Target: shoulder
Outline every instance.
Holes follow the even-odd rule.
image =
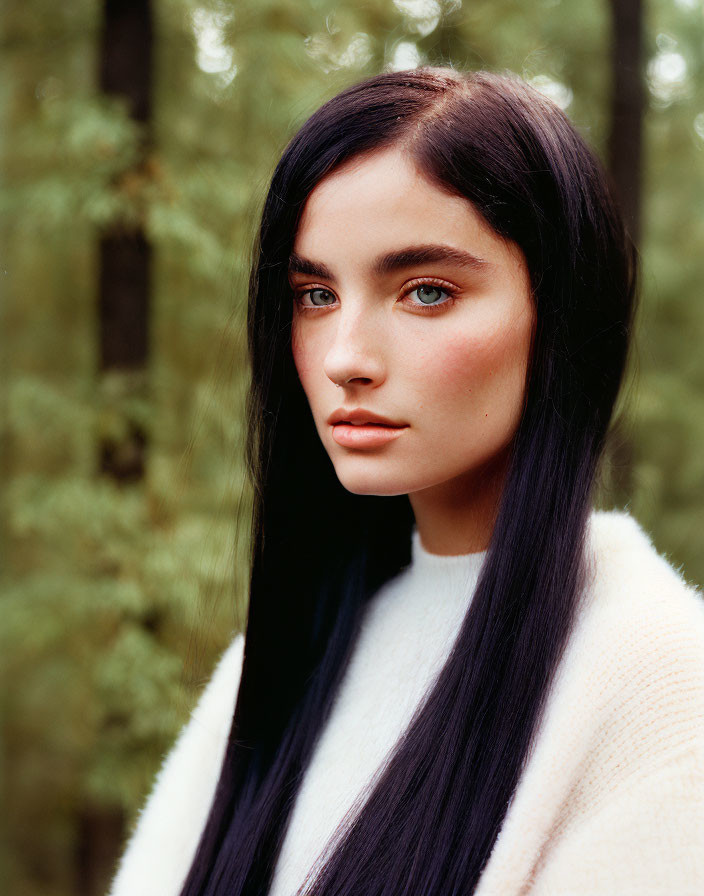
[[[598,793],[604,780],[623,780],[646,769],[678,767],[678,774],[692,781],[704,763],[704,598],[655,548],[649,536],[632,516],[621,511],[592,512],[587,533],[588,583],[568,642],[552,683],[544,732],[554,751],[569,754],[578,765],[580,784]]]
[[[610,624],[622,626],[621,634],[627,641],[631,635],[647,643],[654,627],[661,634],[657,641],[664,646],[668,636],[676,636],[683,644],[704,649],[704,597],[698,588],[687,582],[683,575],[654,546],[651,538],[633,516],[624,511],[593,511],[589,520],[587,536],[590,596],[589,613],[606,627]]]
[[[652,539],[637,519],[625,510],[592,510],[587,527],[587,535],[599,587],[609,587],[620,590],[625,596],[634,596],[637,592],[648,595],[659,591],[663,593],[672,592],[696,594],[701,602],[701,592],[684,578],[681,568],[677,569],[672,565],[667,557],[656,549]]]
[[[238,633],[233,639],[220,658],[191,716],[191,725],[186,727],[183,734],[184,737],[190,728],[218,735],[222,732],[224,725],[229,730],[240,680],[244,655],[244,633]]]
[[[704,597],[654,546],[650,537],[630,514],[622,511],[593,511],[588,525],[589,577],[588,599],[576,638],[583,673],[588,673],[587,684],[604,715],[617,727],[638,729],[639,736],[670,739],[677,729],[684,740],[694,736],[701,749],[704,745]]]
[[[195,754],[207,754],[211,757],[213,748],[221,746],[230,730],[242,670],[244,646],[244,633],[238,633],[232,640],[219,659],[191,714],[188,722],[183,727],[175,744],[156,777],[153,791],[157,791],[162,779],[169,774],[170,765],[182,762]]]
[[[521,806],[529,794],[547,804],[545,837],[535,869],[535,894],[569,893],[703,893],[704,873],[701,850],[704,822],[704,598],[654,546],[650,537],[629,513],[593,511],[588,526],[589,583],[552,696],[541,741],[537,745]]]
[[[208,814],[223,760],[239,687],[244,651],[244,635],[240,633],[235,636],[220,658],[190,717],[163,763],[155,779],[152,789],[119,864],[108,896],[145,896],[157,892],[168,896],[177,894],[189,868]]]
[[[664,555],[657,551],[651,538],[633,516],[626,511],[592,511],[587,528],[587,542],[591,603],[589,611],[603,617],[627,615],[630,620],[632,629],[641,630],[651,622],[678,628],[683,636],[690,630],[693,638],[700,643],[704,633],[704,597],[699,589],[685,579],[680,570],[675,568]]]

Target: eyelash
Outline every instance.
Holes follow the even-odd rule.
[[[438,288],[447,293],[448,297],[445,301],[433,305],[410,303],[415,308],[419,308],[423,314],[431,314],[439,312],[454,304],[457,299],[456,289],[446,282],[432,279],[419,279],[411,282],[403,295],[404,298],[421,286],[429,286]],[[302,304],[302,298],[314,290],[321,290],[333,292],[326,287],[318,286],[313,286],[294,295],[294,297],[300,309],[306,312],[333,306],[315,306]]]

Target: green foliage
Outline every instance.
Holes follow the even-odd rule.
[[[498,0],[463,5],[459,0],[376,0],[367,4],[290,0],[160,0],[156,5],[154,120],[148,133],[134,126],[125,103],[99,94],[96,85],[101,5],[91,0],[55,5],[10,1],[0,13],[2,123],[0,363],[1,449],[0,580],[3,624],[0,634],[2,740],[6,846],[0,869],[12,893],[73,893],[78,811],[86,804],[125,809],[132,820],[217,656],[246,618],[249,495],[243,466],[246,284],[256,219],[272,169],[291,134],[321,102],[364,74],[426,62],[517,71],[561,102],[592,144],[603,154],[608,126],[608,7],[569,0]],[[615,494],[607,472],[602,500],[626,501],[691,580],[704,581],[701,543],[704,364],[701,353],[704,319],[699,297],[704,226],[704,22],[697,4],[656,0],[649,6],[643,299],[634,396],[614,439],[612,462],[629,466],[629,492]],[[97,372],[97,237],[101,227],[141,223],[153,247],[149,370],[137,374]],[[98,473],[98,444],[105,438],[120,439],[132,421],[148,434],[145,481],[120,487]]]
[[[2,214],[11,215],[19,225],[29,227],[33,233],[51,234],[54,230],[77,220],[100,227],[118,217],[133,221],[136,213],[129,192],[105,190],[105,185],[134,163],[137,158],[139,131],[129,119],[124,103],[102,97],[78,99],[48,92],[43,87],[35,116],[19,126],[13,134],[13,148],[16,154],[8,170],[10,186],[3,193]]]

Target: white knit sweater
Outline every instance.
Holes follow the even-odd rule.
[[[592,512],[588,535],[594,575],[549,695],[536,738],[475,896],[702,896],[704,892],[704,599],[656,551],[638,523],[625,512]],[[292,896],[344,814],[380,767],[446,659],[472,596],[484,553],[449,557],[428,554],[414,529],[411,565],[377,592],[370,605],[353,656],[299,791],[269,896]],[[243,654],[243,635],[238,635],[224,654],[191,717],[163,765],[119,865],[108,896],[177,896],[190,866],[217,782],[238,688]]]

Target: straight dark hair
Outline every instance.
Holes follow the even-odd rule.
[[[266,896],[299,785],[354,647],[364,606],[377,589],[410,562],[413,516],[408,496],[363,496],[345,491],[319,438],[293,363],[291,348],[292,292],[287,279],[288,262],[303,204],[320,179],[349,158],[395,145],[403,148],[431,182],[470,201],[497,234],[518,244],[528,263],[536,315],[524,404],[491,538],[476,590],[445,666],[355,816],[340,827],[323,864],[298,891],[327,896],[465,896],[474,891],[496,839],[536,731],[549,688],[587,584],[584,548],[593,489],[613,409],[624,375],[636,298],[637,259],[599,162],[560,108],[514,75],[429,67],[379,74],[346,89],[319,108],[291,140],[276,167],[264,205],[250,280],[248,335],[252,377],[248,398],[247,462],[254,490],[250,592],[242,675],[226,753],[211,810],[180,896]]]

